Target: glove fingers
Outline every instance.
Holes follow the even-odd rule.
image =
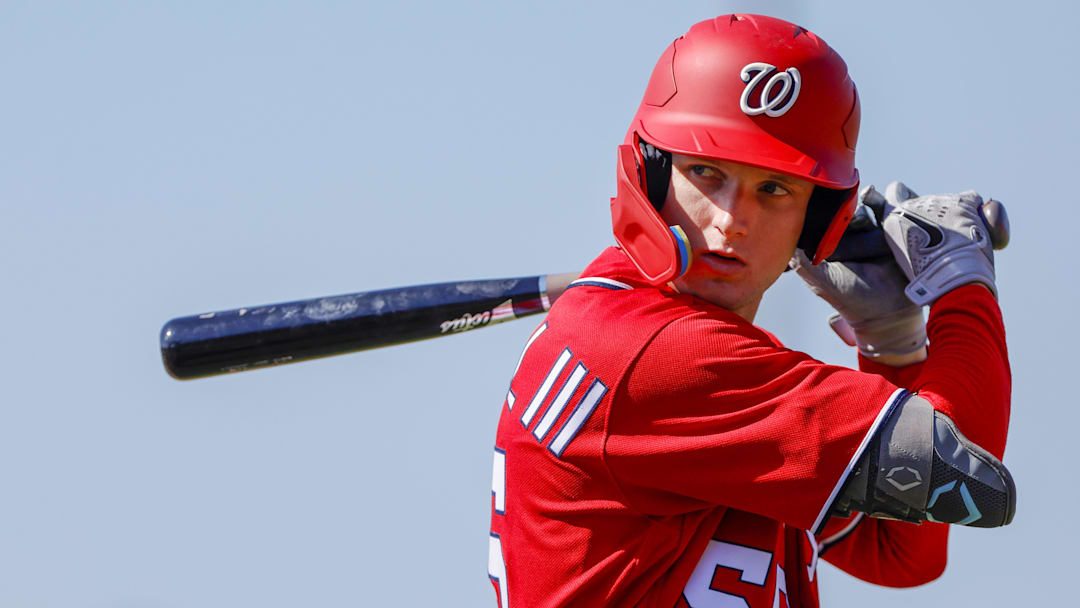
[[[874,213],[869,206],[860,203],[856,207],[848,226],[845,231],[845,234],[864,232],[872,230],[876,228],[878,223]]]
[[[878,225],[883,221],[886,211],[887,202],[884,196],[872,185],[868,185],[860,190],[858,199],[860,203],[871,210]]]
[[[888,259],[871,262],[835,262],[825,261],[815,266],[811,265],[811,260],[798,249],[789,264],[814,293],[827,300],[842,314],[846,313],[849,321],[875,317],[911,306],[911,302],[902,294],[908,281],[894,260]]]
[[[789,263],[789,268],[793,269],[814,293],[819,296],[824,297],[823,291],[823,287],[829,283],[829,262],[823,262],[815,266],[812,262],[801,249],[796,249],[795,253]]]
[[[788,268],[797,272],[801,277],[806,270],[807,269],[814,269],[811,261],[802,250],[803,249],[796,248],[795,252],[788,264]]]
[[[904,201],[918,197],[918,195],[903,183],[899,181],[894,181],[887,185],[884,197],[889,203],[895,206]]]

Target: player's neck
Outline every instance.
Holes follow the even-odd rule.
[[[731,309],[730,310],[750,323],[753,323],[761,301],[761,297],[759,297],[751,303]]]

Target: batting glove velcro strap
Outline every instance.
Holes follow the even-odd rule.
[[[910,281],[904,293],[918,306],[931,304],[948,291],[969,283],[981,283],[997,295],[994,270],[993,245],[982,211],[983,199],[977,192],[969,191],[958,194],[941,194],[918,197],[902,183],[894,182],[886,188],[885,197],[889,206],[883,225],[887,242],[901,268]]]
[[[1011,474],[1000,461],[977,445],[967,440],[948,416],[934,410],[929,402],[913,394],[896,406],[872,439],[832,506],[831,514],[847,517],[853,511],[863,512],[872,517],[904,520],[914,522],[929,521],[977,527],[999,527],[1011,522],[1015,513],[1016,491]]]

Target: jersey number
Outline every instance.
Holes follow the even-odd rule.
[[[505,562],[502,551],[500,536],[492,532],[489,537],[489,553],[488,574],[497,591],[499,604],[503,608],[509,608],[509,602]],[[495,514],[500,515],[505,515],[505,452],[495,447],[492,481],[492,491]]]
[[[762,550],[726,542],[711,540],[688,581],[683,593],[688,604],[693,608],[750,608],[750,603],[742,596],[717,590],[712,587],[713,578],[718,568],[726,568],[740,572],[739,581],[759,587],[764,587],[773,561],[773,554]],[[772,607],[779,608],[787,606],[787,596],[785,572],[780,565],[775,564],[776,580]]]

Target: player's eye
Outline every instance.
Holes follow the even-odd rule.
[[[690,168],[691,172],[698,176],[712,178],[720,178],[722,176],[718,170],[712,167],[704,165],[692,165]]]
[[[791,194],[791,192],[785,187],[779,183],[774,181],[770,181],[765,183],[761,186],[761,190],[766,193],[772,195],[779,196]]]

